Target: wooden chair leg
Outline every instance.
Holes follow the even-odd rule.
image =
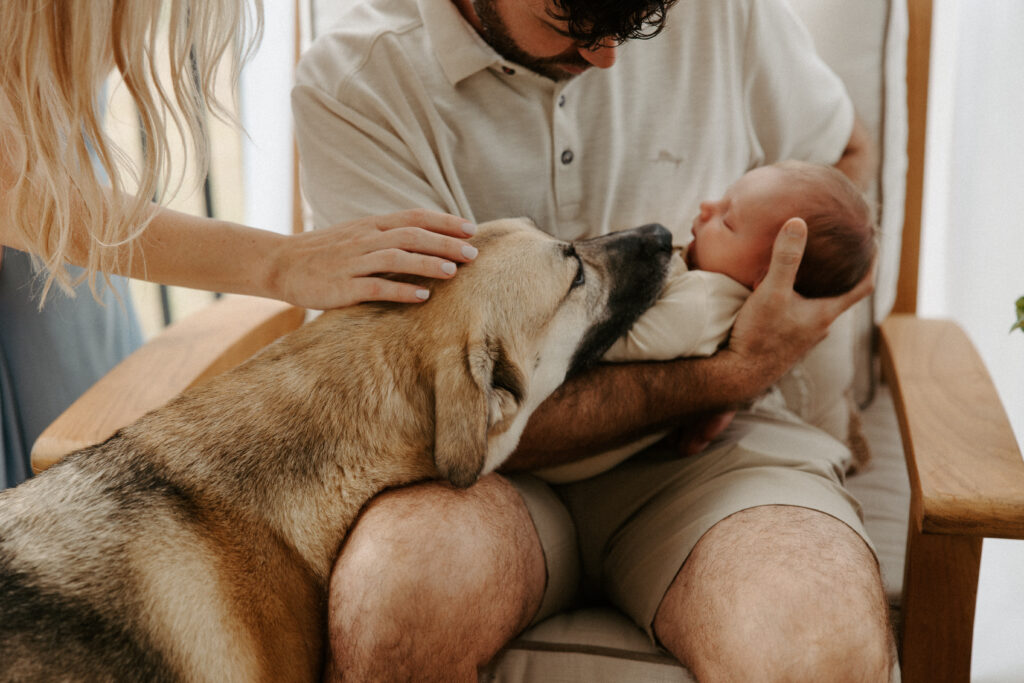
[[[982,542],[981,537],[923,534],[911,524],[908,540],[903,599],[901,604],[902,618],[901,649],[903,683],[969,682],[970,676],[972,638]]]

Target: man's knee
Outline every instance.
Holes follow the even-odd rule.
[[[526,624],[536,609],[545,584],[543,556],[529,516],[515,489],[507,482],[494,476],[463,492],[435,482],[390,492],[373,501],[350,532],[330,578],[328,636],[336,670],[369,672],[367,667],[408,665],[413,676],[426,681],[431,667],[446,671],[475,669],[476,659],[489,655]],[[402,680],[402,673],[388,668],[389,680]]]
[[[858,535],[843,523],[823,514],[799,508],[767,507],[744,511],[718,524],[700,542],[670,588],[656,616],[655,627],[659,637],[705,681],[726,678],[749,680],[843,680],[888,681],[892,648],[887,609],[874,557]]]

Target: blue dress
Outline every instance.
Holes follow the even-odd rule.
[[[109,287],[103,294],[104,307],[93,299],[87,284],[80,285],[77,298],[70,298],[56,288],[52,288],[42,311],[38,306],[42,280],[33,271],[29,254],[4,247],[0,268],[0,490],[16,485],[31,475],[30,454],[32,444],[45,427],[90,386],[121,360],[141,345],[142,335],[132,306],[125,278],[110,278],[124,304],[119,303]]]

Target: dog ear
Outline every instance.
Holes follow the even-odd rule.
[[[514,416],[517,411],[524,392],[522,374],[509,357],[503,344],[492,338],[480,340],[469,340],[459,357],[443,361],[435,376],[435,432],[434,457],[438,473],[457,487],[467,487],[474,483],[481,473],[487,454],[488,434],[492,428]]]

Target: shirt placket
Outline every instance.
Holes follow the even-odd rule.
[[[562,84],[555,88],[552,98],[552,154],[554,193],[559,223],[570,222],[578,220],[581,207],[583,183],[582,174],[582,164],[585,160],[584,150],[580,149],[578,128],[575,124],[575,104],[572,94],[571,82]]]

